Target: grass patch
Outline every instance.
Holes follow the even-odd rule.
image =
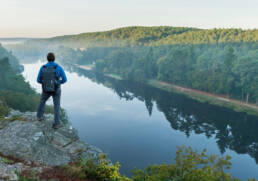
[[[81,148],[80,148],[76,150],[75,153],[81,154],[84,150]]]
[[[3,117],[7,116],[10,111],[10,110],[6,104],[4,104],[6,103],[0,100],[0,118]]]
[[[10,159],[3,157],[2,159],[3,163],[8,164],[14,164],[14,161]]]
[[[0,123],[4,121],[5,121],[5,116],[0,116]]]

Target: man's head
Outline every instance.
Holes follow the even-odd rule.
[[[50,52],[49,52],[47,56],[48,63],[49,62],[54,62],[55,61],[55,57],[54,53]]]

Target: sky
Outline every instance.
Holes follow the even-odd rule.
[[[214,28],[234,28],[251,29],[258,28],[258,0],[0,0],[0,37],[51,37],[60,35],[77,34],[85,32],[101,31],[110,30],[116,28],[130,26],[167,26],[194,27],[207,29]]]

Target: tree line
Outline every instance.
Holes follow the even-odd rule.
[[[217,94],[225,95],[229,98],[235,98],[247,102],[258,103],[258,43],[229,43],[221,44],[181,45],[159,46],[154,46],[148,47],[144,46],[136,47],[104,47],[90,48],[83,50],[62,47],[57,50],[58,57],[61,61],[79,64],[95,64],[95,70],[99,72],[117,74],[126,79],[140,81],[145,81],[148,79],[155,79],[186,87],[205,91]]]
[[[251,30],[235,29],[234,28],[228,29],[202,29],[183,27],[157,26],[149,27],[135,26],[127,27],[115,29],[108,31],[87,33],[83,33],[76,35],[69,35],[61,36],[45,39],[40,39],[28,41],[31,43],[52,44],[66,44],[71,47],[90,47],[113,46],[155,46],[175,44],[216,44],[220,43],[245,42],[258,42],[258,30],[256,29]]]
[[[20,74],[14,71],[9,62],[8,58],[2,58],[4,59],[0,59],[0,102],[4,103],[5,104],[9,107],[17,110],[24,111],[34,111],[37,106],[38,101],[39,99],[39,95],[30,87],[29,83],[25,82],[24,77]]]
[[[14,71],[19,72],[19,73],[23,71],[23,66],[20,65],[17,58],[13,55],[11,51],[10,52],[8,51],[0,44],[0,59],[7,58],[8,58],[9,62],[11,66],[14,70]]]

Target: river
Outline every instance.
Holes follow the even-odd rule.
[[[190,146],[195,150],[201,150],[206,148],[209,154],[216,154],[221,156],[230,155],[231,157],[232,166],[229,171],[232,175],[245,180],[248,178],[254,178],[258,179],[258,118],[244,113],[238,113],[231,110],[195,101],[184,96],[163,91],[138,83],[116,80],[75,68],[69,67],[65,67],[66,71],[68,82],[62,86],[62,107],[66,109],[71,123],[78,131],[80,138],[86,142],[95,145],[104,151],[113,162],[119,161],[121,165],[120,171],[124,174],[130,175],[130,171],[135,167],[143,169],[149,164],[173,163],[176,154],[177,146]],[[40,85],[36,83],[36,77],[42,62],[38,61],[37,63],[29,64],[24,64],[24,77],[37,92],[41,91]]]

